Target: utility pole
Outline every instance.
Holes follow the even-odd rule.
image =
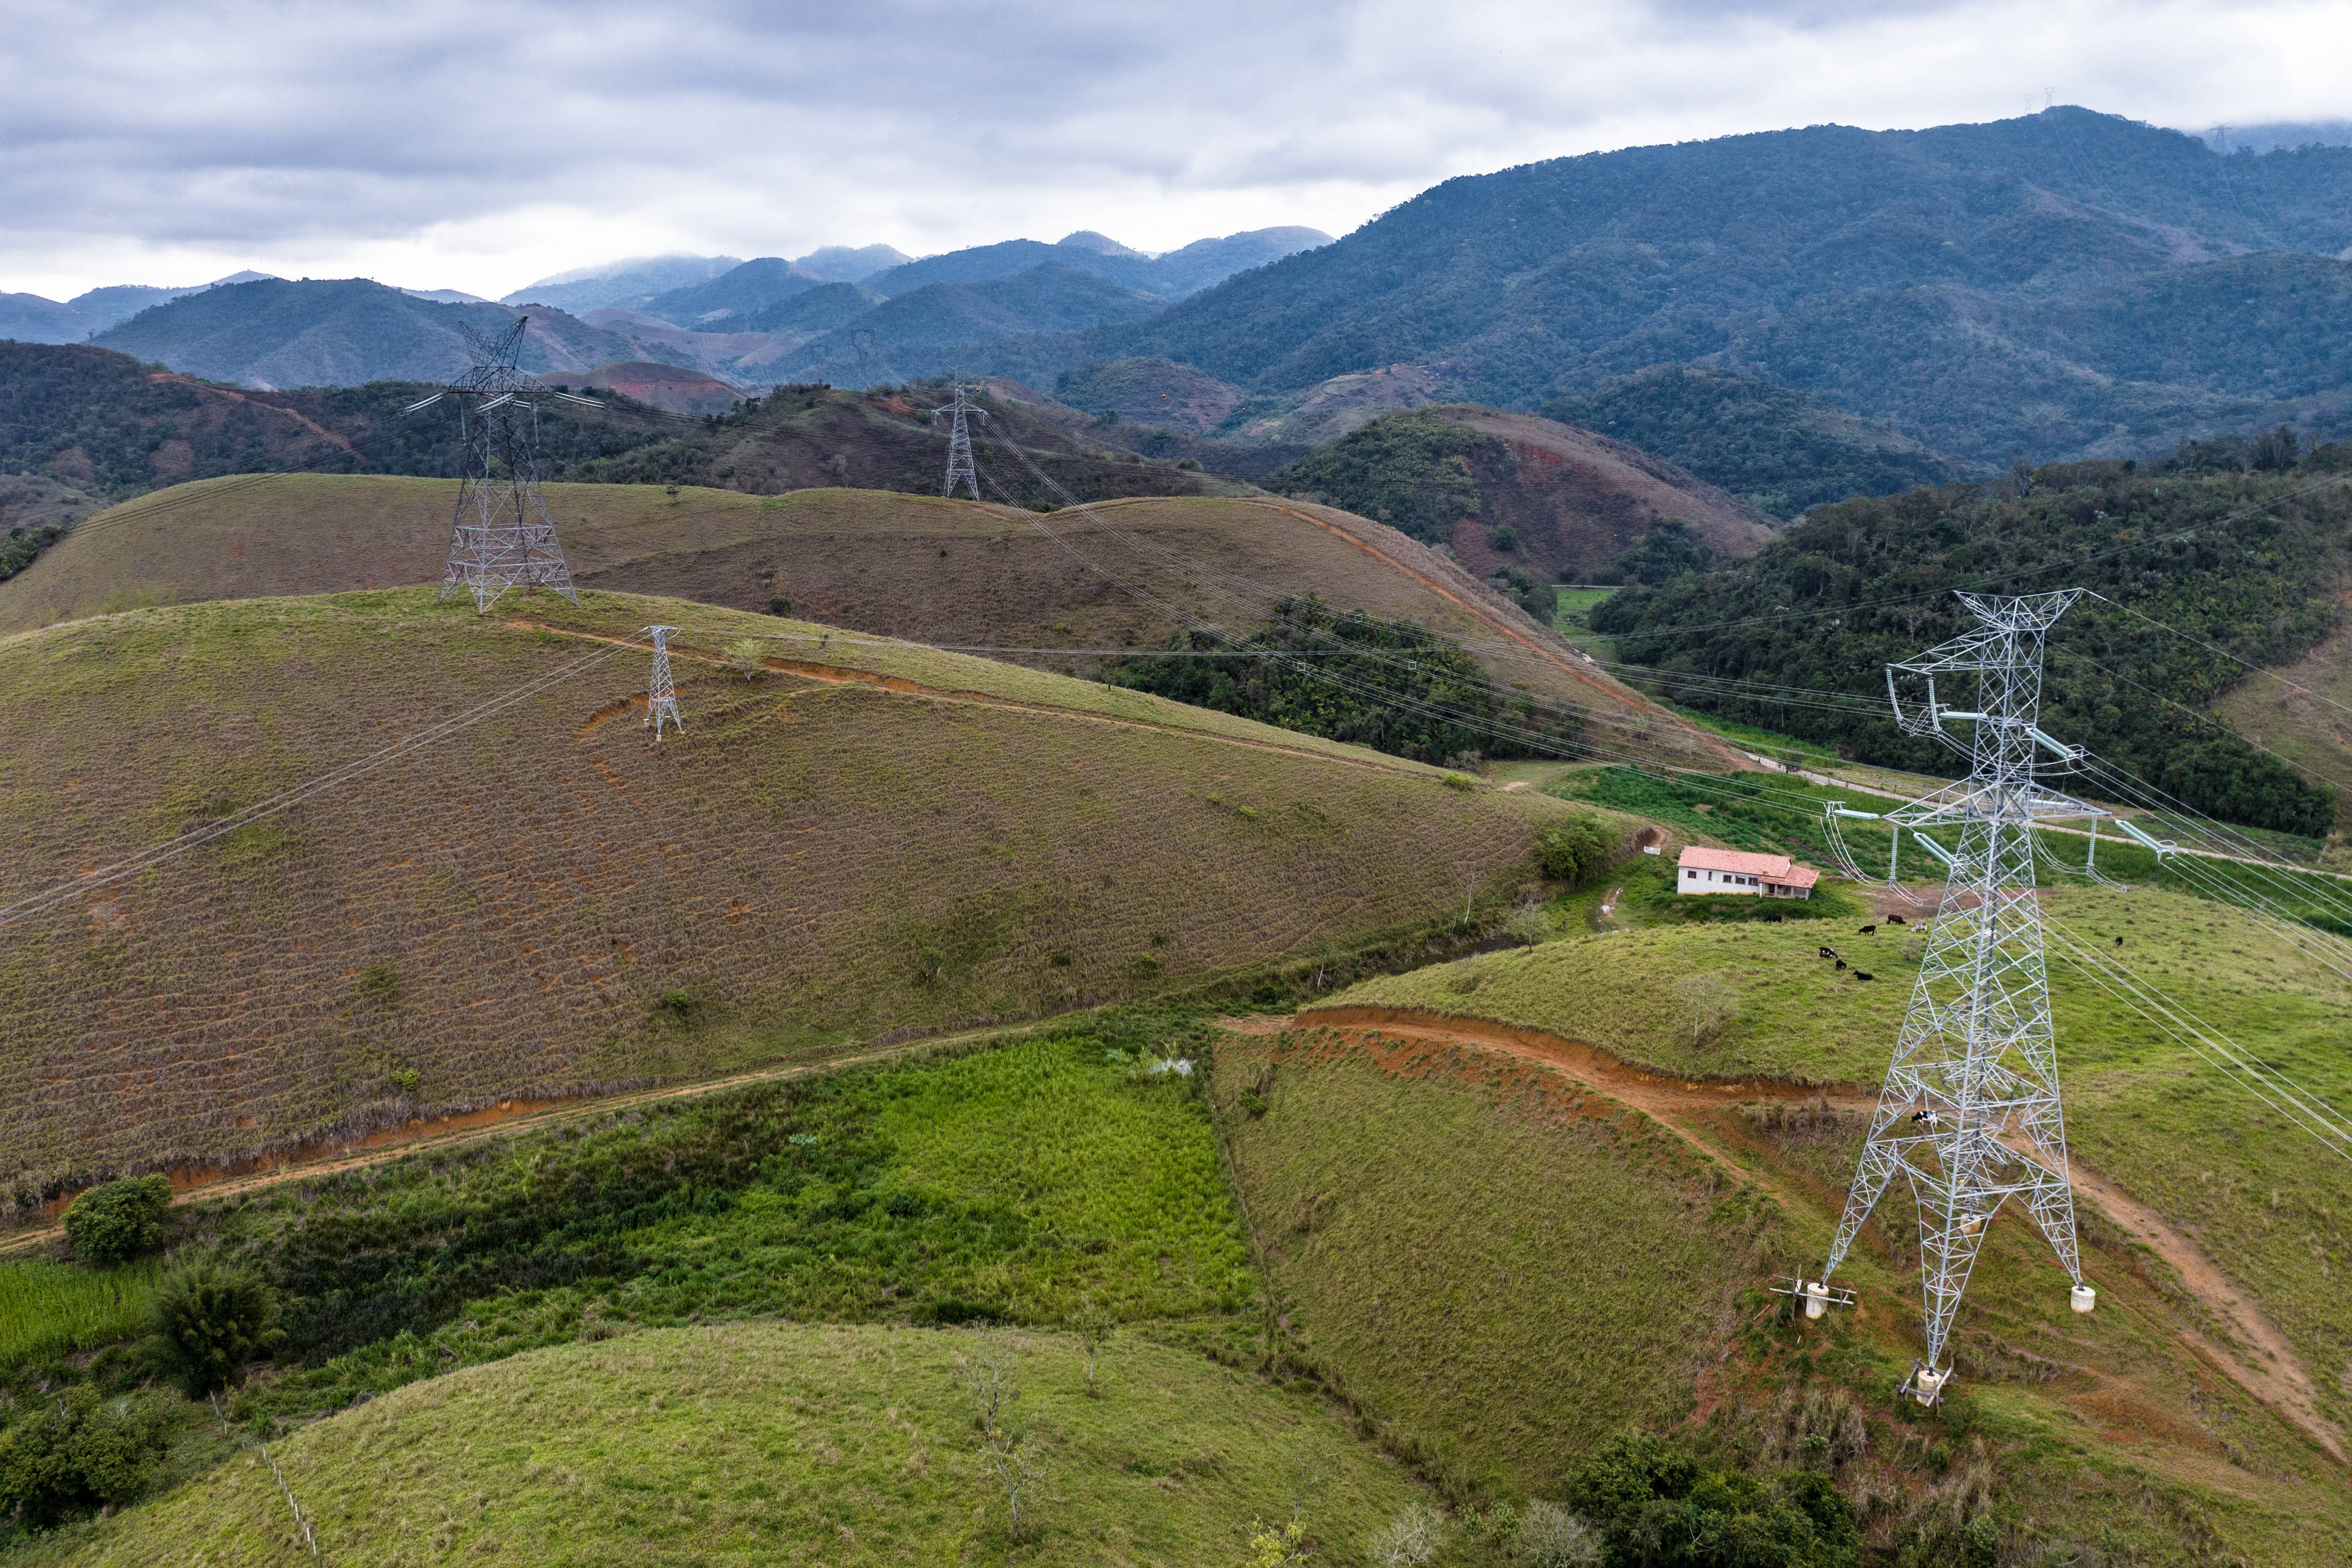
[[[666,633],[677,628],[656,625],[647,628],[653,639],[653,659],[646,723],[656,728],[656,745],[660,742],[665,724],[673,722],[683,734],[683,718],[676,695],[668,652],[666,643]]]
[[[604,406],[589,399],[543,390],[516,364],[529,319],[525,316],[493,339],[464,327],[474,361],[463,377],[403,411],[414,414],[447,395],[459,398],[461,429],[467,451],[440,598],[461,587],[474,596],[478,613],[485,612],[510,586],[542,586],[579,602],[540,485],[535,452],[537,397],[545,395],[589,407]]]
[[[2083,1282],[2074,1224],[2041,914],[2034,888],[2035,826],[2108,815],[2091,804],[2043,789],[2036,775],[2072,770],[2086,755],[2037,727],[2045,633],[2082,590],[2021,597],[1958,595],[1979,626],[1887,672],[1890,704],[1906,732],[1936,739],[1971,758],[1969,777],[1885,816],[1898,835],[1907,827],[1925,844],[1927,828],[1958,829],[1958,849],[1937,853],[1948,862],[1948,882],[1844,1210],[1820,1281],[1796,1282],[1809,1316],[1852,1296],[1827,1284],[1895,1175],[1906,1177],[1918,1207],[1927,1353],[1902,1389],[1925,1406],[1938,1403],[1952,1373],[1944,1357],[1969,1274],[1993,1216],[2012,1197],[2022,1203],[2074,1282],[2070,1302],[2077,1312],[2092,1311],[2095,1293]],[[1940,702],[1936,678],[1975,677],[1977,708],[1965,711]],[[1965,739],[1944,727],[1954,722],[1973,727]],[[1897,675],[1914,688],[1907,712]]]
[[[972,499],[977,503],[981,498],[967,422],[969,416],[976,413],[985,419],[985,410],[970,401],[967,389],[959,384],[953,388],[953,401],[948,409],[932,411],[934,423],[942,412],[951,414],[952,422],[946,477],[942,496],[952,497],[960,480],[968,486]]]

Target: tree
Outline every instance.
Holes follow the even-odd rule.
[[[1305,1544],[1305,1526],[1302,1519],[1295,1516],[1287,1524],[1276,1527],[1265,1524],[1262,1520],[1254,1520],[1245,1563],[1247,1568],[1294,1568],[1312,1555]]]
[[[77,1197],[65,1214],[64,1228],[75,1256],[85,1262],[110,1263],[139,1250],[161,1244],[166,1234],[165,1217],[173,1196],[169,1179],[158,1174],[108,1183],[85,1191]]]
[[[1078,1335],[1087,1358],[1087,1391],[1089,1397],[1097,1397],[1096,1376],[1098,1356],[1117,1330],[1118,1321],[1089,1295],[1072,1319],[1072,1327]]]
[[[1546,877],[1576,886],[1608,870],[1615,862],[1620,845],[1618,837],[1603,821],[1591,812],[1578,812],[1566,817],[1547,831],[1538,845],[1538,862]]]
[[[1044,1480],[1048,1468],[1031,1439],[992,1428],[978,1451],[982,1473],[1004,1490],[1010,1513],[1012,1537],[1017,1542],[1022,1538],[1023,1529],[1022,1497]]]
[[[274,1325],[278,1309],[277,1294],[254,1276],[209,1262],[198,1262],[164,1278],[156,1294],[154,1346],[159,1362],[190,1398],[201,1398],[235,1382],[246,1364],[266,1356],[283,1335]]]
[[[1443,1548],[1449,1531],[1449,1521],[1443,1512],[1417,1500],[1373,1536],[1368,1551],[1372,1560],[1385,1568],[1424,1568]]]
[[[1809,1568],[1856,1568],[1862,1544],[1852,1510],[1825,1476],[1791,1470],[1769,1479],[1706,1469],[1663,1439],[1648,1434],[1628,1433],[1607,1439],[1569,1475],[1568,1504],[1601,1535],[1606,1561],[1657,1568],[1735,1568],[1751,1563],[1780,1563]]]
[[[0,1435],[0,1514],[10,1514],[37,1528],[47,1527],[71,1512],[128,1502],[142,1490],[166,1447],[168,1420],[153,1405],[136,1399],[107,1401],[87,1384],[68,1388],[40,1404]]]
[[[998,1433],[1003,1407],[1018,1396],[1013,1353],[1003,1340],[992,1334],[981,1337],[961,1367],[967,1390],[974,1402],[976,1422],[983,1432],[992,1437]]]
[[[1694,1045],[1714,1037],[1739,1010],[1738,993],[1725,973],[1717,973],[1686,977],[1675,983],[1674,989],[1691,1025]]]
[[[1552,1502],[1540,1499],[1530,1501],[1521,1512],[1507,1551],[1512,1560],[1527,1568],[1593,1568],[1604,1560],[1600,1538],[1584,1521]]]

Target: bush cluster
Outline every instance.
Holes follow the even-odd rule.
[[[166,1410],[153,1400],[128,1397],[108,1400],[88,1385],[77,1385],[47,1397],[0,1434],[0,1511],[23,1525],[45,1529],[73,1513],[126,1503],[142,1492],[163,1453],[172,1421]]]
[[[66,1212],[63,1225],[75,1257],[88,1263],[110,1263],[163,1242],[167,1232],[165,1218],[173,1194],[169,1179],[159,1174],[106,1183],[79,1194]]]

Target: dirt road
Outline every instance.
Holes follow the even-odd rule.
[[[1766,1077],[1691,1081],[1635,1067],[1594,1046],[1531,1029],[1412,1009],[1345,1007],[1306,1010],[1291,1018],[1234,1019],[1227,1025],[1242,1033],[1272,1033],[1289,1027],[1324,1027],[1467,1045],[1546,1063],[1648,1115],[1703,1153],[1787,1203],[1789,1197],[1739,1155],[1689,1123],[1691,1113],[1759,1099],[1799,1100],[1865,1112],[1875,1106],[1875,1094],[1859,1086],[1802,1086]],[[2155,1210],[2077,1164],[2070,1171],[2078,1200],[2093,1202],[2108,1220],[2171,1267],[2197,1300],[2222,1319],[2243,1351],[2238,1354],[2184,1326],[2181,1337],[2201,1359],[2291,1422],[2341,1463],[2347,1460],[2343,1434],[2319,1413],[2312,1382],[2287,1338],[2207,1252]]]

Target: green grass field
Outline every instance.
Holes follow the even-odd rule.
[[[104,1171],[222,1162],[429,1114],[821,1057],[866,1042],[1067,1011],[1420,935],[1461,915],[1467,871],[1490,905],[1507,906],[1525,855],[1560,804],[1528,793],[1446,789],[1440,770],[1122,690],[965,655],[854,642],[823,626],[672,601],[589,592],[583,606],[517,595],[487,619],[420,589],[311,600],[247,601],[138,612],[12,638],[0,697],[0,807],[14,827],[0,886],[13,900],[267,797],[587,657],[580,673],[375,772],[11,931],[0,977],[0,1207],[16,1208]],[[647,654],[613,643],[656,619],[672,624],[688,732],[656,747],[642,723]]]
[[[157,1268],[152,1260],[99,1270],[50,1261],[0,1261],[0,1375],[34,1363],[115,1343],[146,1332]]]
[[[1215,1096],[1238,1176],[1298,1354],[1390,1422],[1391,1443],[1428,1456],[1461,1495],[1542,1495],[1598,1440],[1630,1422],[1668,1429],[1691,1414],[1695,1379],[1720,1343],[1719,1322],[1756,1260],[1767,1218],[1676,1141],[1546,1074],[1442,1048],[1402,1051],[1389,1063],[1325,1048],[1312,1034],[1227,1039],[1220,1051]]]
[[[1243,1561],[1254,1521],[1288,1521],[1296,1503],[1319,1561],[1354,1561],[1370,1535],[1416,1495],[1409,1479],[1349,1435],[1322,1403],[1139,1333],[1113,1341],[1098,1370],[1099,1398],[1086,1396],[1084,1354],[1065,1335],[1021,1333],[992,1345],[974,1332],[768,1322],[648,1331],[550,1350],[425,1382],[295,1434],[277,1448],[329,1563],[417,1563],[482,1557],[506,1563],[895,1563],[1224,1564]],[[296,1560],[290,1517],[268,1469],[236,1459],[153,1503],[64,1532],[10,1558],[29,1564],[276,1564]],[[1024,1539],[1014,1542],[1003,1493],[982,1472],[966,1366],[1002,1354],[1017,1393],[999,1419],[1043,1460],[1044,1477],[1024,1499]]]
[[[1818,926],[1745,924],[1633,930],[1486,956],[1368,982],[1328,999],[1328,1004],[1417,1008],[1530,1026],[1600,1046],[1624,1060],[1696,1078],[1765,1074],[1808,1083],[1874,1084],[1885,1067],[1924,943],[1921,928],[1838,933],[1830,942],[1855,966],[1842,973],[1813,953],[1823,940]],[[2056,958],[2051,978],[2072,1145],[2081,1160],[2201,1240],[2295,1343],[2335,1421],[2352,1421],[2352,1325],[2335,1277],[2352,1252],[2352,1220],[2340,1205],[2341,1162]],[[2044,894],[2051,923],[2109,951],[2119,935],[2131,968],[2187,1008],[2335,1103],[2352,1096],[2352,1071],[2335,1045],[2352,981],[2291,949],[2240,912],[2175,893],[2062,889]],[[1717,977],[1736,999],[1733,1017],[1694,1038],[1692,1009],[1675,986],[1689,976]]]

